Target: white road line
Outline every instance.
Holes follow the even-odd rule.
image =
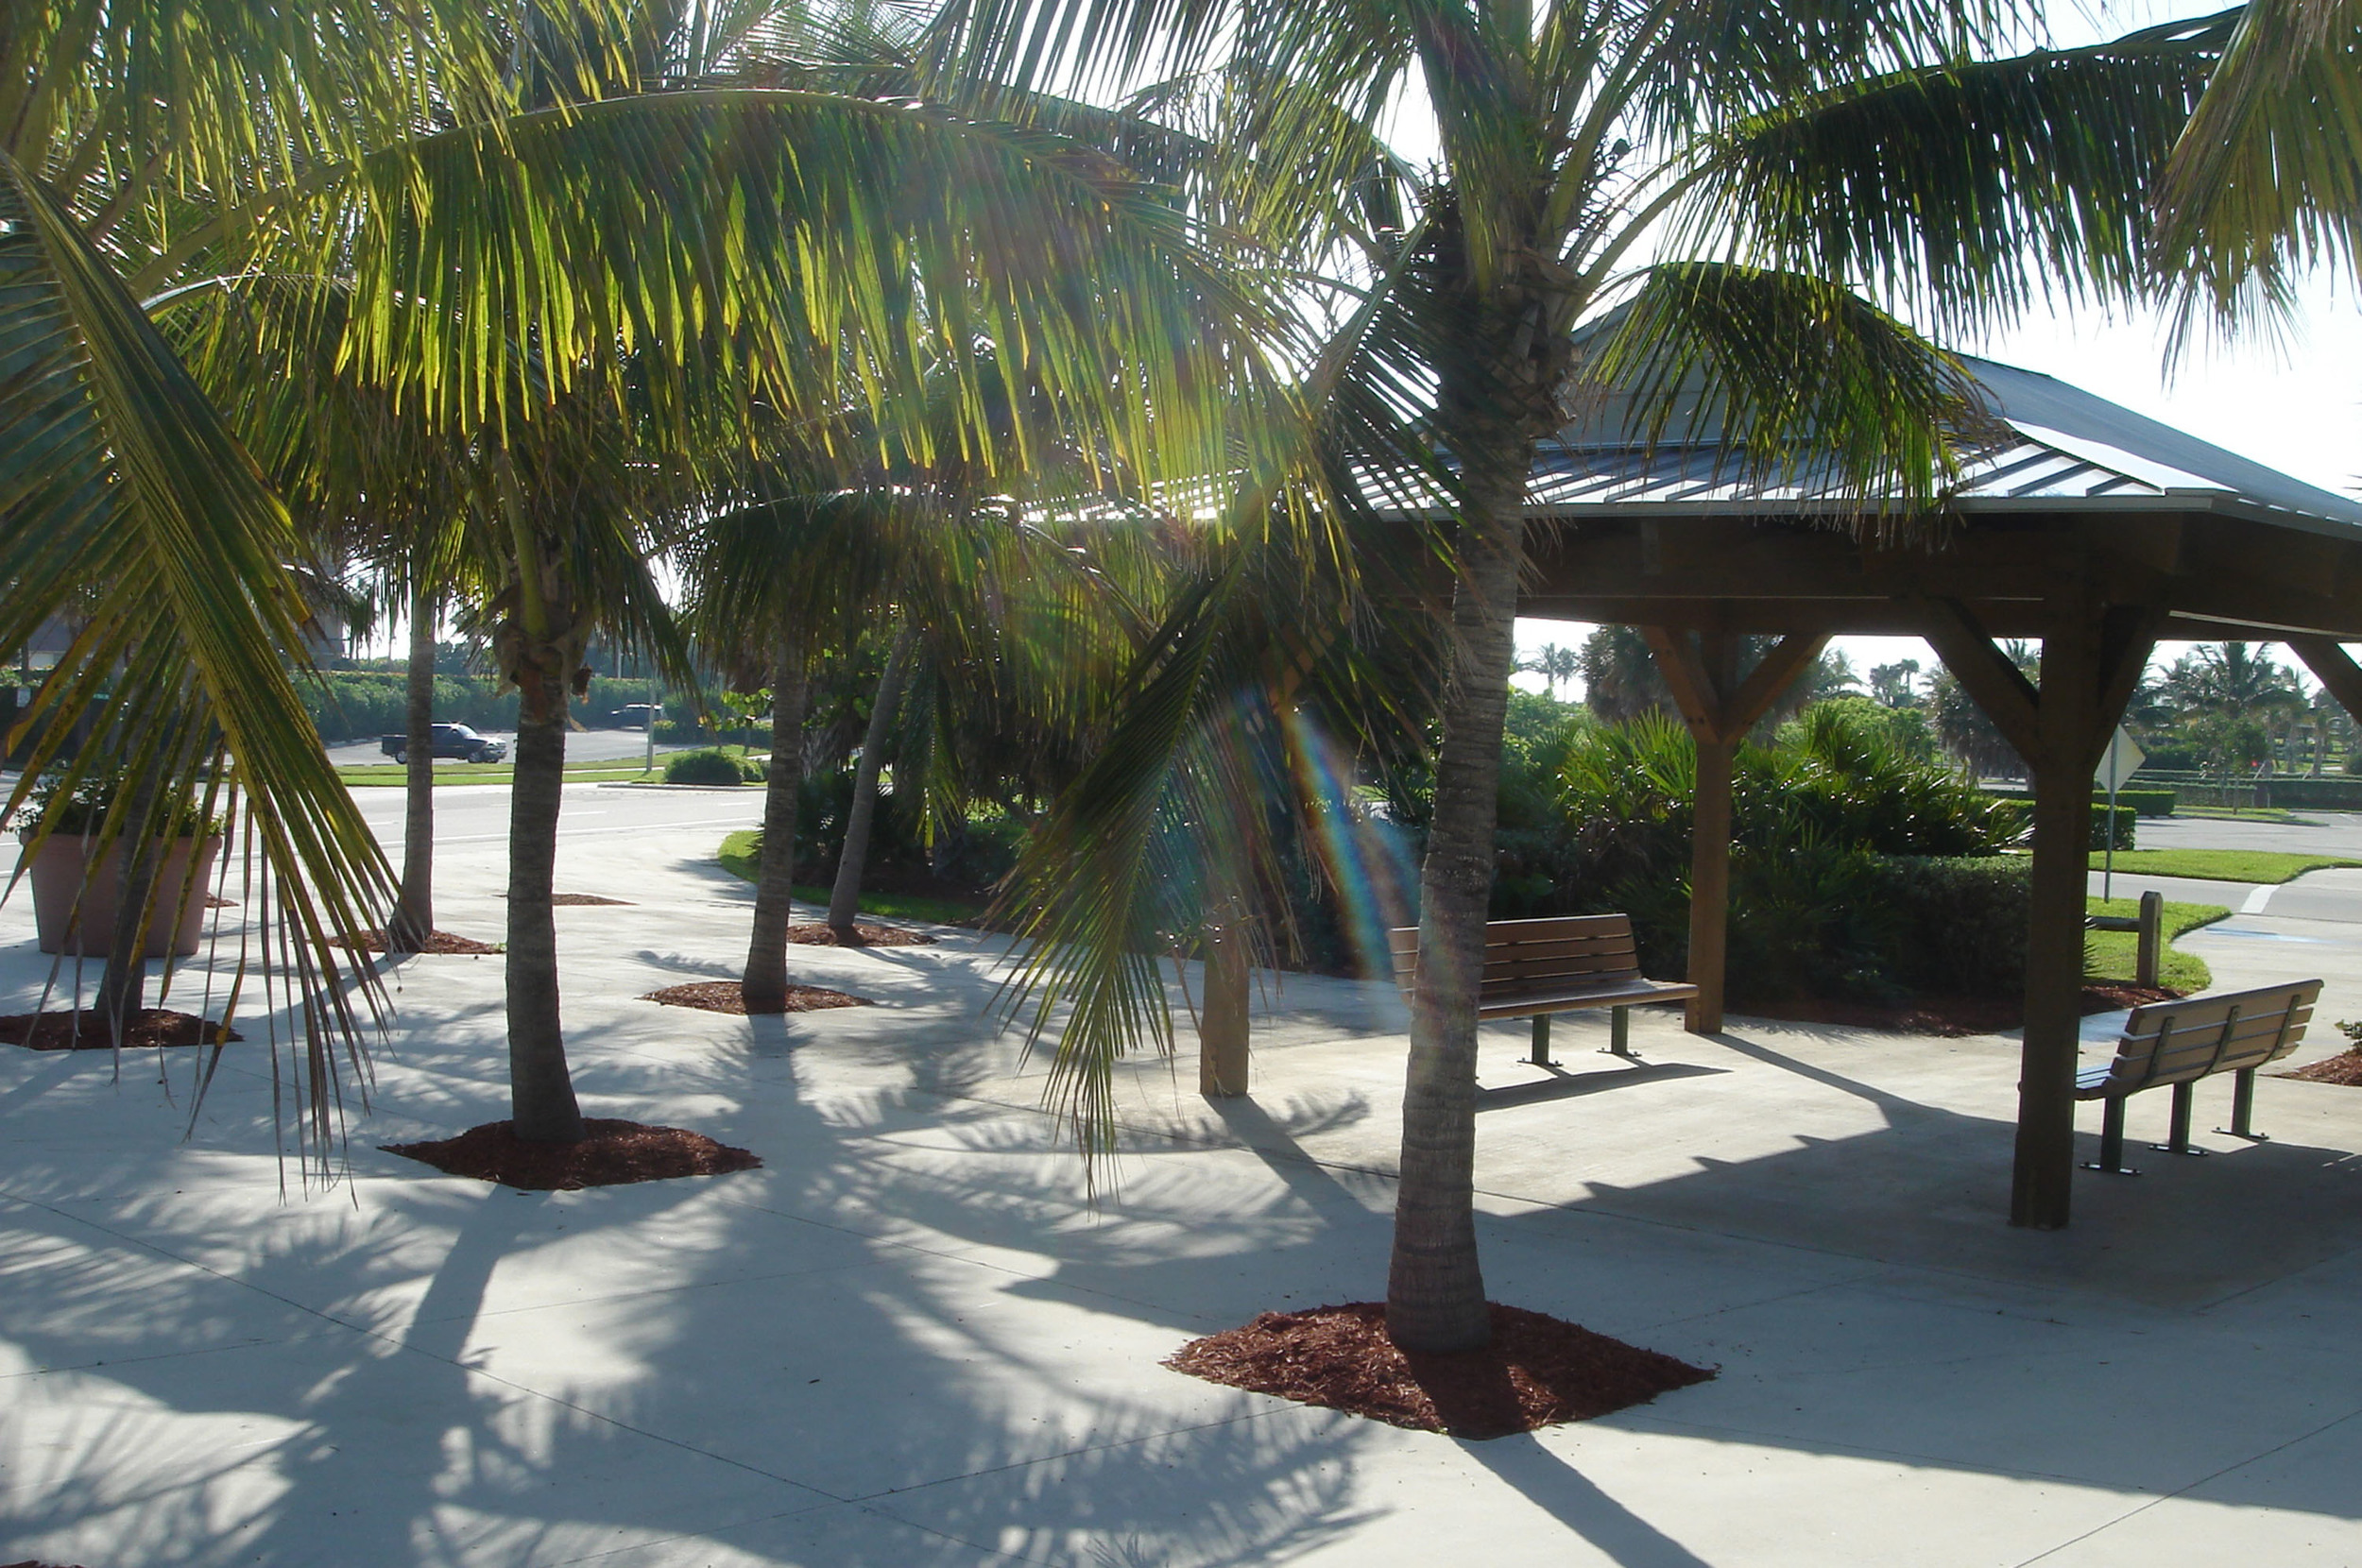
[[[2239,912],[2243,914],[2258,914],[2263,913],[2273,894],[2277,891],[2277,884],[2260,884],[2251,891],[2242,905]]]

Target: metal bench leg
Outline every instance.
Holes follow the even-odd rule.
[[[2114,1174],[2137,1175],[2140,1171],[2125,1165],[2123,1159],[2125,1097],[2112,1095],[2103,1100],[2103,1125],[2098,1161],[2082,1163],[2082,1168]]]
[[[2191,1147],[2189,1139],[2195,1084],[2192,1080],[2172,1085],[2171,1115],[2168,1142],[2150,1146],[2157,1150],[2196,1157],[2205,1157],[2211,1151]]]
[[[2256,1069],[2249,1068],[2235,1072],[2231,1126],[2217,1131],[2251,1141],[2268,1141],[2268,1135],[2254,1132],[2251,1127],[2251,1118]]]
[[[1540,1014],[1533,1016],[1530,1058],[1531,1064],[1541,1066],[1554,1066],[1549,1048],[1550,1014]]]
[[[1611,1009],[1611,1043],[1604,1052],[1628,1059],[1637,1060],[1630,1046],[1630,1007],[1617,1006]]]

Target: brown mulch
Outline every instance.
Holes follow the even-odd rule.
[[[1190,1341],[1164,1364],[1205,1380],[1342,1410],[1412,1429],[1484,1439],[1603,1415],[1716,1376],[1716,1372],[1631,1345],[1548,1315],[1492,1304],[1493,1339],[1479,1351],[1447,1354],[1405,1352],[1385,1334],[1383,1304],[1352,1303],[1289,1313],[1266,1313],[1241,1327]]]
[[[485,943],[437,929],[431,932],[421,951],[431,955],[488,955],[500,953],[503,949],[497,945]],[[340,939],[340,945],[355,950],[372,952],[386,952],[385,935],[381,929]]]
[[[2336,1055],[2275,1076],[2310,1082],[2362,1087],[2362,1045]]]
[[[847,934],[825,924],[802,924],[790,927],[787,941],[799,945],[859,946],[892,946],[933,945],[934,937],[904,929],[859,923]]]
[[[553,906],[571,907],[608,906],[629,906],[630,901],[599,895],[583,894],[554,894],[550,900]]]
[[[60,1565],[51,1565],[43,1563],[35,1559],[27,1559],[21,1562],[11,1564],[0,1565],[0,1568],[60,1568]]]
[[[724,1145],[693,1132],[619,1119],[585,1118],[586,1139],[576,1144],[536,1143],[517,1138],[508,1120],[483,1124],[450,1139],[384,1146],[385,1150],[415,1159],[446,1172],[530,1190],[568,1190],[745,1170],[761,1167],[762,1160],[747,1150]]]
[[[112,1049],[114,1043],[105,1018],[96,1009],[78,1012],[58,1011],[0,1016],[0,1042],[40,1050]],[[207,1045],[219,1026],[195,1015],[166,1009],[145,1009],[135,1014],[123,1044],[128,1048]],[[244,1037],[232,1029],[227,1031],[227,1040],[237,1041]]]
[[[1823,1023],[1955,1037],[2011,1031],[2023,1024],[2023,997],[1917,997],[1894,1004],[1842,998],[1806,998],[1732,1003],[1732,1011],[1745,1015],[1787,1021]],[[2085,1015],[2133,1008],[2182,995],[2170,989],[2116,982],[2098,982],[2083,987],[2081,1012]]]
[[[740,980],[716,980],[676,985],[643,995],[642,998],[672,1006],[685,1007],[735,1015],[747,1014]],[[876,1005],[869,999],[824,988],[789,985],[782,1014],[847,1007]]]
[[[204,907],[208,909],[219,909],[236,907],[239,901],[214,895],[208,895],[204,900]]]

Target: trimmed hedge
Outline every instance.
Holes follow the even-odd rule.
[[[665,763],[664,776],[667,783],[700,785],[735,785],[759,781],[764,776],[763,764],[751,758],[744,759],[717,749],[702,749],[673,754]]]
[[[2121,789],[2114,797],[2119,808],[2131,808],[2139,816],[2160,818],[2173,816],[2176,800],[2176,791],[2163,789]],[[2108,795],[2103,792],[2095,792],[2095,801],[2104,804]]]

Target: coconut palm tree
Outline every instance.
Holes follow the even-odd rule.
[[[1836,12],[1758,4],[1624,7],[1471,0],[1415,6],[1317,0],[1210,0],[1186,9],[1115,0],[978,0],[958,9],[950,48],[979,74],[1087,82],[1207,78],[1239,111],[1216,198],[1240,211],[1290,213],[1289,239],[1324,221],[1358,254],[1359,323],[1398,312],[1397,341],[1425,359],[1427,429],[1447,457],[1451,601],[1435,806],[1419,894],[1423,985],[1414,999],[1388,1322],[1398,1341],[1438,1351],[1480,1344],[1490,1333],[1473,1223],[1475,996],[1492,874],[1495,799],[1530,466],[1536,444],[1616,386],[1644,434],[1684,408],[1724,430],[1734,469],[1772,472],[1802,445],[1828,451],[1859,486],[1932,503],[1979,414],[1959,366],[1864,296],[1906,305],[1940,328],[1992,324],[2048,289],[2125,298],[2145,289],[2146,192],[2231,28],[2229,17],[2159,27],[2089,49],[2012,53],[2036,17],[1988,4],[1869,4]],[[1435,114],[1435,176],[1403,189],[1367,156],[1370,129],[1412,82]],[[1111,1003],[1067,1028],[1088,1053],[1116,1048],[1101,1025],[1138,1015]],[[1858,526],[1905,529],[1908,503]],[[1142,971],[1102,965],[1112,985]]]
[[[1256,334],[1275,315],[1209,247],[1204,226],[1095,150],[1052,132],[862,94],[763,86],[764,7],[619,6],[419,7],[259,9],[229,0],[50,1],[11,19],[0,213],[16,264],[5,321],[35,348],[33,392],[8,404],[6,537],[12,552],[0,634],[20,639],[88,584],[110,595],[70,678],[52,683],[43,719],[83,711],[116,664],[114,753],[182,779],[200,775],[218,723],[283,888],[320,906],[305,922],[316,969],[387,886],[387,870],[302,721],[283,656],[299,642],[281,583],[300,551],[279,506],[134,298],[218,276],[301,279],[361,301],[334,329],[334,361],[436,439],[467,452],[480,617],[524,699],[514,798],[509,999],[522,1133],[565,1138],[580,1127],[564,1082],[547,902],[566,702],[586,636],[609,614],[656,627],[644,525],[618,504],[652,476],[564,439],[621,428],[671,496],[686,493],[790,413],[861,407],[923,457],[929,376],[970,409],[1005,395],[1018,371],[979,358],[980,342],[1024,342],[1023,381],[1046,396],[1059,439],[1078,430],[1134,476],[1209,471],[1255,446],[1258,398],[1277,398]],[[1005,436],[964,418],[963,452],[983,469],[1018,466],[1047,435],[1022,420]],[[318,321],[256,349],[292,364],[318,359]],[[160,576],[174,589],[162,633],[147,602]],[[350,1016],[334,985],[321,1016]]]

